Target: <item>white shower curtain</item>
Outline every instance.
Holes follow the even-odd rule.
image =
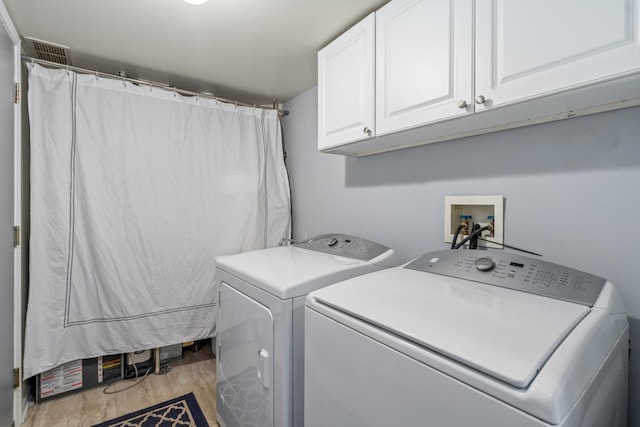
[[[214,278],[216,256],[273,246],[290,234],[290,206],[288,181],[284,164],[279,121],[275,110],[240,107],[202,98],[184,97],[171,91],[62,70],[29,65],[29,113],[31,133],[31,208],[30,279],[25,338],[24,371],[25,378],[72,360],[133,351],[210,337],[215,334],[216,297]]]

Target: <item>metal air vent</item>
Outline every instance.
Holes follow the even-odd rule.
[[[71,65],[70,56],[70,50],[68,47],[28,37],[23,38],[23,47],[26,53],[27,53],[33,58],[39,59],[64,65]]]

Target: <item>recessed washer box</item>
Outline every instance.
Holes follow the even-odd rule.
[[[458,243],[468,235],[471,231],[471,224],[474,222],[484,226],[492,222],[494,225],[494,232],[484,231],[481,237],[490,241],[478,240],[478,247],[497,248],[501,248],[504,241],[504,197],[501,195],[469,195],[467,196],[445,196],[444,213],[444,240],[447,244],[452,242],[457,227],[463,221],[468,221],[468,231],[466,234],[460,233],[457,241]]]

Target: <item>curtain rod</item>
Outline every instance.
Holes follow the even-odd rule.
[[[125,76],[115,75],[88,69],[53,62],[30,57],[26,55],[22,55],[22,61],[34,63],[53,68],[62,68],[84,74],[91,74],[101,77],[122,80],[137,84],[141,84],[171,90],[182,95],[202,97],[230,104],[263,109],[277,109],[278,116],[287,116],[290,111],[278,109],[274,99],[273,106],[268,107],[259,105],[245,103],[216,96],[211,94],[199,93],[187,90],[177,88],[168,84],[161,83],[145,80],[129,78]]]

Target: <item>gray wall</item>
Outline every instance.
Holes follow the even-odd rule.
[[[589,272],[607,278],[617,285],[624,298],[631,323],[632,352],[630,371],[630,426],[640,425],[640,373],[640,275],[637,270],[640,261],[640,107],[633,108],[429,145],[361,158],[349,158],[317,152],[317,88],[313,88],[286,103],[284,107],[291,112],[282,121],[293,202],[293,238],[298,239],[328,232],[341,232],[366,237],[394,248],[402,262],[407,261],[427,251],[447,248],[443,241],[444,195],[499,194],[505,196],[505,243],[543,254],[545,259]]]

